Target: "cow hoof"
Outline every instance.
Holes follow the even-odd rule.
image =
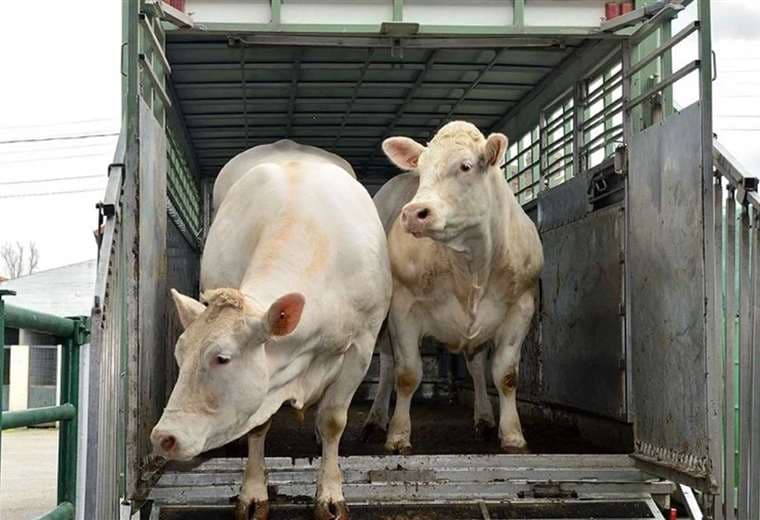
[[[369,422],[364,425],[361,434],[361,441],[364,443],[381,443],[386,437],[387,433],[385,429],[378,424],[373,422]]]
[[[314,515],[314,520],[349,520],[350,518],[348,508],[345,501],[336,502],[318,501],[315,506]]]
[[[404,444],[398,443],[396,444],[385,444],[385,450],[390,453],[400,455],[412,455],[412,448],[410,444]]]
[[[249,504],[240,501],[239,500],[235,509],[234,520],[247,520],[251,519],[256,520],[268,520],[269,516],[269,505],[268,501],[264,500],[265,501],[253,502]],[[252,518],[250,515],[251,505],[254,510]]]
[[[495,440],[497,437],[498,429],[495,424],[483,419],[481,419],[476,422],[475,427],[475,432],[477,437],[483,440],[489,441],[490,440]]]
[[[501,438],[501,446],[502,450],[518,450],[526,448],[527,444],[524,437],[521,432],[516,434],[510,434],[505,436]]]

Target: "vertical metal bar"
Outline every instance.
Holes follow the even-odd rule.
[[[539,115],[539,169],[540,175],[539,188],[539,192],[548,188],[549,179],[546,176],[547,172],[548,158],[546,153],[546,149],[548,145],[548,136],[546,130],[546,114],[544,110],[542,110]],[[518,172],[522,170],[521,162],[525,156],[525,155],[518,158]],[[522,151],[522,139],[518,143],[518,153]],[[520,189],[522,189],[521,180],[518,176],[518,185]]]
[[[61,421],[59,427],[58,464],[57,473],[58,477],[57,490],[57,502],[60,503],[67,500],[68,490],[68,453],[70,449],[70,437],[69,432],[71,421]],[[60,398],[59,404],[64,404],[69,402],[70,385],[70,363],[72,343],[71,339],[65,339],[62,343],[61,365]]]
[[[565,121],[563,131],[563,139],[568,135],[572,135],[572,139],[565,145],[563,153],[566,156],[574,156],[575,145],[574,122],[575,115],[574,108],[574,96],[562,103],[562,117]],[[561,164],[563,168],[563,179],[567,180],[577,175],[571,165],[569,172],[568,159],[563,159]],[[568,103],[573,103],[570,108],[573,112],[573,117],[565,119],[567,115]]]
[[[290,91],[288,107],[288,112],[286,124],[286,137],[290,138],[295,110],[296,101],[298,88],[298,84],[300,77],[301,62],[303,54],[303,50],[299,50],[292,71]]]
[[[246,72],[245,68],[246,64],[246,49],[245,45],[241,44],[240,51],[240,60],[241,82],[243,109],[244,126],[245,146],[248,147],[249,143],[249,130],[248,117],[247,94]]]
[[[516,27],[524,27],[525,23],[525,0],[514,0],[513,17],[513,25]]]
[[[281,16],[282,0],[271,0],[271,23],[274,27],[280,25],[281,21]]]
[[[760,482],[760,396],[758,396],[758,379],[760,375],[760,318],[760,299],[758,295],[760,291],[760,231],[760,214],[755,210],[753,223],[755,227],[752,243],[753,265],[753,271],[752,290],[755,295],[754,300],[753,341],[750,368],[750,377],[752,388],[750,394],[751,402],[746,403],[751,407],[748,452],[745,456],[749,461],[749,511],[748,518],[755,519],[760,518],[760,490],[758,486]]]
[[[605,158],[610,156],[614,151],[614,143],[611,144],[611,140],[612,134],[609,133],[609,129],[613,126],[612,116],[607,117],[603,117],[603,129],[605,137],[603,138],[604,154]],[[603,105],[602,112],[606,113],[608,106],[613,102],[612,95],[612,89],[605,92],[603,96]],[[612,68],[610,67],[602,72],[602,88],[606,89],[612,76]]]
[[[3,395],[4,373],[5,342],[4,344],[5,334],[5,304],[3,298],[3,296],[12,294],[12,291],[0,290],[0,426],[2,421],[2,407]],[[2,430],[0,427],[0,454],[2,450]],[[2,459],[0,455],[0,469],[2,466]]]
[[[722,246],[723,224],[723,204],[722,179],[720,175],[715,175],[712,179],[713,183],[712,190],[713,219],[714,255],[713,269],[706,268],[706,272],[712,271],[715,275],[713,288],[714,296],[714,306],[716,310],[714,317],[715,321],[714,348],[709,348],[711,336],[707,336],[708,350],[716,350],[723,353],[724,336],[723,309],[723,291],[722,280],[723,250]],[[714,512],[716,520],[723,520],[723,510],[720,501],[723,497],[719,495]],[[712,454],[720,464],[722,458],[718,453]],[[704,232],[707,236],[708,227],[706,224]]]
[[[631,308],[631,302],[630,289],[631,285],[630,264],[630,212],[626,209],[625,213],[624,240],[624,262],[623,266],[624,286],[623,294],[624,302],[624,352],[626,363],[625,379],[627,419],[632,421],[634,411],[631,388],[632,388],[632,346],[630,326]],[[625,109],[626,104],[631,98],[631,86],[632,78],[628,75],[631,65],[631,47],[628,42],[624,40],[621,51],[623,111],[622,109],[623,120],[624,142],[627,147],[631,147],[633,132],[633,126],[630,110]],[[625,175],[625,207],[630,209],[630,190],[629,175]]]
[[[739,247],[740,263],[739,267],[740,279],[740,403],[739,411],[740,417],[740,440],[739,497],[737,505],[740,519],[744,520],[748,518],[749,474],[749,455],[748,450],[750,442],[751,410],[748,405],[751,401],[752,391],[751,370],[753,337],[754,305],[755,293],[751,289],[751,280],[756,274],[751,272],[750,241],[752,234],[750,223],[750,208],[746,203],[742,208],[739,238]]]
[[[579,175],[584,170],[581,165],[581,156],[580,151],[581,141],[580,130],[583,124],[584,119],[584,115],[582,111],[585,97],[584,87],[585,81],[579,81],[574,84],[573,99],[573,140],[572,144],[573,154],[572,160],[573,176]]]
[[[725,374],[724,395],[725,419],[724,506],[725,519],[735,520],[735,428],[734,359],[736,316],[735,272],[736,252],[736,227],[735,223],[736,213],[735,191],[733,186],[728,187],[726,198],[725,278],[725,324],[726,328],[724,366]]]
[[[393,0],[393,22],[399,22],[403,21],[403,8],[404,0]]]
[[[719,468],[720,454],[722,450],[722,423],[720,411],[722,375],[720,371],[720,356],[716,348],[711,348],[711,344],[717,347],[719,339],[716,316],[718,309],[716,302],[709,299],[709,295],[714,294],[714,288],[717,283],[716,274],[717,266],[714,255],[716,243],[710,226],[706,226],[704,240],[705,262],[713,263],[714,269],[705,269],[705,293],[708,297],[705,308],[707,346],[706,350],[707,414],[707,423],[709,458],[713,468]],[[710,222],[716,217],[707,201],[712,200],[713,180],[712,84],[711,62],[710,9],[710,0],[698,0],[700,28],[699,35],[700,80],[701,126],[702,177],[704,222]],[[723,485],[719,472],[713,475],[719,488]],[[721,511],[720,507],[714,508],[717,518]]]
[[[673,113],[673,85],[669,85],[662,91],[662,105],[663,117],[666,118]],[[670,76],[673,70],[672,59],[672,49],[667,49],[660,59],[661,78],[666,78]],[[670,41],[672,37],[672,21],[669,20],[662,25],[660,32],[661,38],[661,44]]]

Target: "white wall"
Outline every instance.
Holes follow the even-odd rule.
[[[11,351],[10,368],[9,411],[23,410],[28,408],[28,401],[30,347],[26,345],[14,345],[9,347]]]

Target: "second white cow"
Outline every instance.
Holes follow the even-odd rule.
[[[380,339],[381,377],[378,391],[364,431],[386,428],[394,362],[395,370],[396,407],[387,432],[386,449],[403,453],[411,450],[410,402],[422,378],[422,361],[418,345],[424,336],[431,336],[447,346],[450,351],[464,354],[474,381],[476,428],[496,427],[486,388],[485,367],[487,352],[482,346],[492,340],[494,344],[491,371],[500,401],[499,437],[502,449],[524,448],[525,444],[516,405],[516,392],[521,345],[528,332],[536,305],[538,278],[543,265],[543,253],[537,230],[512,193],[501,168],[508,141],[504,134],[494,133],[485,138],[471,123],[456,121],[444,125],[426,147],[406,137],[390,137],[383,144],[383,149],[392,162],[408,173],[394,177],[375,195],[375,202],[387,232],[394,287],[386,335]]]
[[[258,520],[267,518],[268,502],[264,444],[272,415],[286,402],[300,411],[318,403],[316,426],[322,440],[322,460],[318,477],[315,515],[317,519],[347,518],[338,459],[338,445],[346,423],[348,407],[369,366],[378,333],[389,307],[391,284],[386,237],[372,200],[344,161],[321,150],[284,141],[246,151],[225,165],[215,184],[215,214],[200,263],[204,303],[172,291],[184,332],[177,341],[175,354],[180,374],[163,414],[150,436],[156,452],[170,459],[187,459],[248,434],[249,455],[235,519],[246,520],[252,507]]]

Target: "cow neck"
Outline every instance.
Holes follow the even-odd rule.
[[[304,372],[303,360],[294,360],[293,356],[299,351],[293,344],[267,346],[267,369],[269,373],[269,389],[259,409],[247,420],[246,427],[249,430],[263,424],[277,412],[284,403],[289,402],[299,409],[304,406],[304,397],[301,392],[299,378]],[[268,271],[266,275],[256,274],[246,274],[240,289],[246,296],[253,308],[265,315],[269,307],[275,300],[288,293],[296,291],[305,293],[302,282],[292,275],[288,276],[287,269]],[[303,316],[300,326],[306,325]],[[308,294],[304,294],[309,302]]]
[[[469,320],[468,328],[462,334],[463,338],[468,341],[474,339],[480,332],[477,322],[479,307],[495,266],[500,265],[503,254],[504,242],[503,238],[509,213],[502,210],[508,206],[508,201],[502,187],[497,182],[493,182],[487,213],[488,217],[480,224],[465,231],[455,250],[450,249],[449,260],[452,267],[460,276],[455,277],[464,281],[463,293],[467,295],[465,303],[467,313]]]

